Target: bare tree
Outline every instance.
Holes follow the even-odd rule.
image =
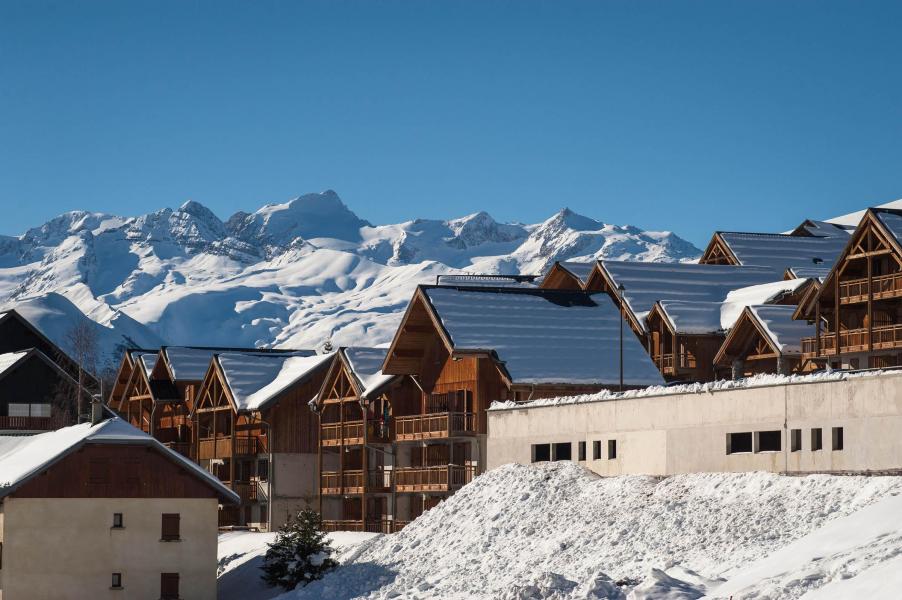
[[[92,383],[98,381],[97,374],[97,367],[99,356],[99,336],[95,325],[87,321],[81,321],[74,324],[66,334],[65,342],[71,357],[76,362],[78,370],[76,401],[77,421],[84,414],[82,402],[84,398],[100,392],[89,388],[95,387],[88,385],[87,373]]]

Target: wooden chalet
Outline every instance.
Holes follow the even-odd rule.
[[[318,355],[311,351],[249,352],[231,352],[213,353],[192,408],[194,455],[202,467],[215,475],[239,494],[242,503],[235,509],[226,509],[221,515],[221,524],[275,528],[282,524],[289,514],[314,503],[317,496],[315,456],[318,450],[317,423],[308,406],[320,388],[330,360],[329,355]]]
[[[715,232],[699,261],[699,264],[749,266],[769,267],[777,275],[772,279],[778,279],[789,267],[816,267],[820,265],[831,266],[849,239],[847,234],[818,237],[810,235],[797,235],[737,232]]]
[[[870,208],[866,212],[817,293],[803,302],[796,316],[815,324],[813,335],[802,340],[803,358],[838,368],[878,368],[902,365],[902,211],[882,208]]]
[[[714,360],[718,372],[721,376],[736,379],[764,373],[787,374],[804,372],[810,368],[808,362],[802,360],[802,339],[812,331],[813,327],[804,322],[792,319],[797,307],[790,305],[753,305],[745,308],[724,341]]]
[[[369,531],[389,533],[400,529],[423,510],[411,512],[412,505],[418,504],[406,496],[399,500],[399,491],[422,492],[417,478],[427,474],[412,467],[399,468],[399,452],[395,442],[396,419],[420,412],[420,392],[411,379],[399,376],[384,375],[381,370],[387,352],[386,348],[344,347],[336,352],[313,407],[319,418],[319,435],[320,509],[325,530]],[[446,480],[451,469],[447,460],[444,465]],[[437,482],[441,474],[431,473]],[[398,482],[408,487],[399,489]]]
[[[649,335],[649,351],[652,359],[667,381],[711,381],[715,378],[714,367],[714,357],[724,340],[725,332],[721,324],[721,309],[723,304],[719,302],[692,302],[663,300],[656,302],[646,318]]]
[[[0,313],[0,354],[24,350],[33,348],[39,350],[78,382],[80,369],[78,363],[17,311],[12,309]],[[94,375],[81,369],[82,384],[92,393],[99,390],[99,383]]]
[[[595,261],[585,262],[561,261],[557,261],[552,266],[541,282],[540,287],[544,289],[577,291],[578,290],[585,290],[590,276],[595,266]]]
[[[78,382],[42,351],[35,348],[0,354],[0,435],[22,435],[57,429],[76,423],[76,399],[78,392]]]

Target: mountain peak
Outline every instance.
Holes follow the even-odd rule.
[[[565,206],[544,223],[549,226],[568,228],[577,231],[596,231],[604,228],[604,223],[577,213]]]

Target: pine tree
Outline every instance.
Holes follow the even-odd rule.
[[[274,542],[270,543],[261,568],[263,572],[262,579],[271,587],[280,586],[286,590],[292,590],[299,585],[305,585],[310,582],[321,578],[323,574],[337,566],[337,562],[330,557],[333,551],[326,538],[326,533],[322,531],[320,516],[314,511],[308,508],[298,513],[296,517],[290,517],[287,523],[281,527]]]

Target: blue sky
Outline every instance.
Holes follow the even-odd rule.
[[[334,188],[359,216],[380,224],[418,217],[451,218],[484,209],[500,220],[539,221],[563,206],[608,222],[674,231],[701,246],[714,230],[784,230],[805,217],[825,217],[902,197],[902,45],[898,41],[902,2],[528,2],[349,2],[194,2],[0,1],[0,202],[5,209],[0,233],[15,234],[73,208],[135,215],[194,198],[223,216],[311,191]]]

